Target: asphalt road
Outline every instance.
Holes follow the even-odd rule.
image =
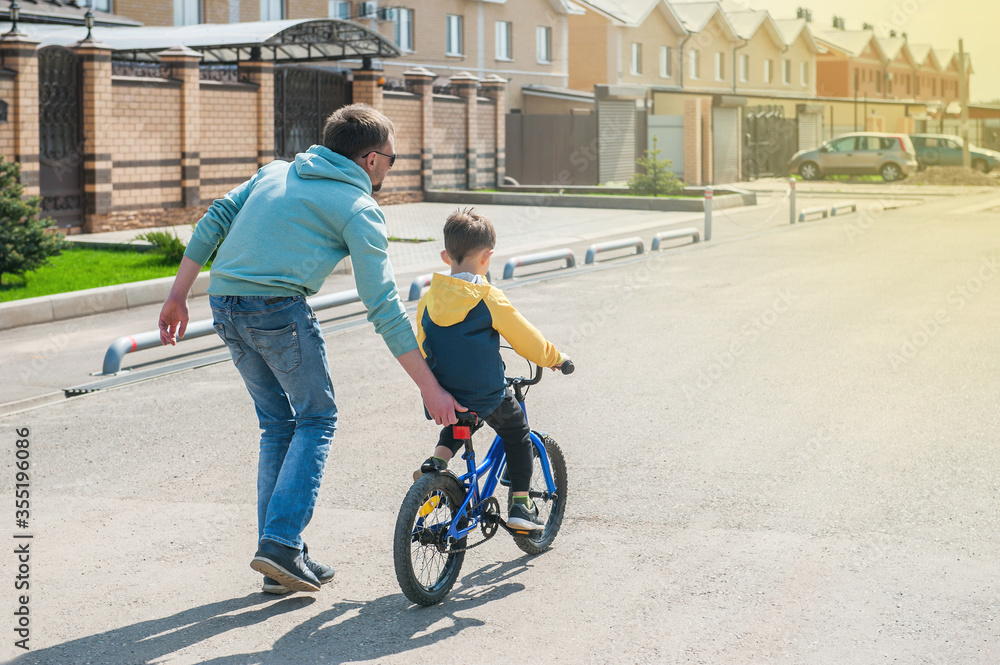
[[[312,555],[337,567],[337,580],[320,593],[265,598],[248,564],[255,546],[254,477],[257,430],[250,401],[233,366],[225,363],[1,418],[5,443],[0,495],[13,496],[15,428],[30,428],[31,528],[18,531],[10,498],[7,555],[0,557],[0,615],[7,617],[0,657],[16,655],[16,533],[34,535],[30,542],[30,647],[17,663],[158,664],[536,662],[571,663],[997,663],[1000,455],[996,449],[1000,318],[1000,199],[994,194],[791,227],[784,226],[510,290],[513,303],[577,362],[574,376],[550,375],[528,395],[531,420],[559,441],[568,459],[570,488],[564,528],[549,553],[528,558],[504,535],[469,553],[450,599],[428,610],[411,606],[395,585],[391,553],[391,528],[414,467],[430,452],[436,428],[423,420],[416,390],[368,327],[327,338],[342,418],[316,513],[306,535]]]

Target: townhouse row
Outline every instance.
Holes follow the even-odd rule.
[[[746,3],[641,0],[335,0],[94,0],[94,8],[152,25],[185,25],[197,23],[229,23],[327,17],[355,21],[382,34],[398,47],[402,56],[381,62],[388,79],[402,80],[402,72],[415,66],[426,67],[443,79],[466,70],[481,78],[498,74],[509,81],[509,110],[530,110],[521,89],[537,93],[550,89],[591,92],[595,84],[638,84],[656,89],[741,94],[775,94],[794,97],[862,98],[925,101],[944,111],[960,99],[958,54],[942,45],[910,43],[905,35],[877,36],[868,24],[861,30],[847,30],[842,18],[827,27],[811,23],[809,10],[800,9],[797,18],[771,16],[767,11],[748,9]],[[972,74],[971,61],[967,60],[966,77]]]

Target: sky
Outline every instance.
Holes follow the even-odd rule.
[[[931,43],[935,49],[951,49],[957,51],[959,38],[964,39],[964,48],[971,55],[973,72],[970,85],[970,96],[972,103],[1000,100],[1000,0],[837,0],[833,2],[826,0],[736,0],[740,4],[748,4],[752,9],[767,9],[774,18],[795,18],[797,7],[806,7],[812,11],[814,29],[831,27],[834,14],[845,18],[847,30],[861,29],[864,22],[871,23],[879,34],[886,35],[890,27],[899,33],[906,32],[910,41],[917,43]]]

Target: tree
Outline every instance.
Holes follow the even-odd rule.
[[[52,219],[39,219],[41,197],[23,197],[23,187],[20,181],[20,167],[19,163],[3,161],[0,157],[0,285],[5,273],[22,276],[29,271],[48,264],[49,257],[59,254],[66,246],[63,235],[46,231],[52,224]]]
[[[645,151],[645,156],[638,159],[636,163],[645,172],[637,172],[628,183],[628,187],[635,194],[657,196],[675,194],[683,191],[683,184],[675,178],[671,168],[673,160],[660,160],[658,157],[661,151],[658,147],[657,138],[654,134],[652,149]]]

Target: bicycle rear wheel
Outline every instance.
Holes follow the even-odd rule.
[[[529,489],[533,501],[539,509],[539,514],[545,525],[543,530],[536,531],[530,536],[514,536],[514,541],[521,550],[532,555],[540,554],[550,547],[560,528],[564,516],[567,488],[567,470],[563,453],[555,441],[549,437],[542,437],[556,489],[556,497],[542,498],[543,493],[547,493],[547,487],[542,469],[540,453],[536,447],[532,447],[532,474]],[[508,511],[512,502],[512,493],[508,493]]]
[[[466,538],[454,543],[447,543],[444,536],[456,516],[464,496],[464,486],[451,475],[433,473],[422,476],[411,486],[404,499],[398,514],[394,535],[393,549],[396,577],[402,591],[412,602],[425,606],[433,605],[443,600],[457,580],[465,555],[465,551],[453,552],[449,550],[465,548]]]

